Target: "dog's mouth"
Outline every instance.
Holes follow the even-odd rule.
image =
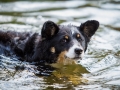
[[[60,53],[58,57],[57,63],[70,64],[76,64],[77,60],[81,60],[83,58],[80,56],[75,56],[74,58],[70,58],[66,56],[66,51],[64,51]]]
[[[77,55],[75,57],[71,58],[66,56],[66,51],[64,51],[60,53],[58,57],[58,59],[62,59],[63,60],[67,59],[72,60],[82,60],[82,57]]]
[[[82,60],[82,57],[76,57],[72,59],[78,60]]]
[[[78,56],[74,57],[75,58],[70,58],[65,55],[65,57],[64,55],[65,59],[77,60],[82,60],[82,57]]]

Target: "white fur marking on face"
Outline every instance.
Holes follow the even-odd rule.
[[[76,50],[76,48],[81,49],[83,50],[82,46],[78,43],[74,41],[74,43],[72,47],[66,52],[66,56],[69,58],[76,58],[75,48]],[[76,56],[82,58],[84,54],[84,51],[81,52],[83,53],[78,56]]]
[[[76,27],[72,27],[71,29],[72,35],[77,32],[79,32]]]

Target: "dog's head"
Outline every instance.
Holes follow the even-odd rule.
[[[85,51],[86,51],[88,43],[90,40],[90,39],[96,31],[97,30],[99,26],[99,22],[95,20],[90,20],[83,23],[79,26],[69,25],[58,25],[51,21],[49,21],[45,22],[42,28],[41,34],[42,40],[43,41],[47,41],[49,45],[49,49],[50,53],[48,54],[54,54],[58,56],[63,52],[65,52],[64,56],[71,59],[81,59],[83,56]]]

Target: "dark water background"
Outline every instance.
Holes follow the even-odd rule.
[[[92,38],[85,56],[82,61],[80,61],[78,65],[65,65],[57,64],[57,70],[49,66],[36,65],[26,62],[19,61],[15,56],[11,57],[7,57],[1,54],[0,55],[0,90],[120,90],[120,0],[111,0],[89,1],[84,0],[58,1],[54,0],[52,1],[48,1],[42,0],[44,1],[30,0],[23,1],[17,0],[0,0],[0,30],[5,30],[28,31],[40,32],[41,27],[43,23],[47,20],[51,20],[59,24],[68,24],[70,23],[74,25],[80,25],[80,23],[93,19],[100,21],[100,26],[97,32]]]

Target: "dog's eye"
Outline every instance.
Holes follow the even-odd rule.
[[[63,37],[62,42],[63,42],[65,43],[69,41],[69,37],[67,35]]]
[[[62,41],[66,43],[67,41],[68,40],[64,38]]]

